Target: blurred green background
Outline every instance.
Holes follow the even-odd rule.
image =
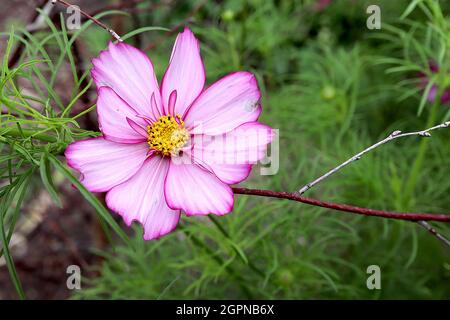
[[[449,104],[439,99],[428,99],[429,91],[435,86],[443,95],[450,84],[450,3],[446,1],[334,0],[165,1],[74,1],[90,14],[107,13],[100,19],[123,36],[135,30],[142,32],[127,38],[128,42],[146,51],[154,63],[159,80],[165,70],[176,33],[187,24],[198,37],[209,83],[230,72],[243,69],[255,73],[263,93],[261,121],[279,130],[279,171],[273,176],[261,176],[258,165],[243,186],[294,192],[321,174],[396,130],[417,131],[449,120]],[[42,215],[53,217],[62,225],[62,251],[77,250],[86,262],[82,269],[82,290],[70,291],[65,288],[65,265],[79,263],[71,255],[55,265],[41,267],[58,274],[53,284],[59,295],[40,296],[33,280],[23,280],[24,292],[40,298],[68,297],[84,299],[110,298],[133,299],[245,299],[450,299],[450,250],[416,223],[365,217],[317,208],[284,200],[236,195],[234,212],[226,216],[213,218],[182,218],[180,228],[158,241],[143,242],[141,226],[136,225],[130,233],[131,243],[126,245],[119,239],[95,241],[103,232],[100,226],[79,239],[75,234],[98,224],[93,208],[84,209],[91,218],[68,225],[64,222],[78,214],[82,200],[60,173],[49,166],[63,209],[57,209],[49,202]],[[25,128],[46,128],[58,138],[56,143],[49,143],[46,152],[58,155],[71,140],[93,135],[97,130],[95,112],[83,113],[95,100],[95,91],[89,76],[90,60],[108,44],[109,34],[94,24],[81,31],[64,31],[65,8],[59,5],[59,12],[44,21],[44,27],[32,32],[24,32],[28,18],[9,15],[2,18],[2,43],[0,54],[10,63],[18,43],[26,43],[8,74],[16,67],[34,59],[50,59],[55,64],[37,64],[16,74],[18,91],[3,83],[2,96],[14,101],[20,97],[30,103],[30,96],[39,97],[36,108],[50,119],[37,124],[24,121],[25,117],[2,111],[2,130],[19,119]],[[429,138],[412,137],[397,140],[376,150],[309,191],[307,195],[321,199],[386,210],[443,213],[449,212],[450,131],[438,130]],[[366,286],[368,265],[378,265],[381,271],[382,290],[369,290]],[[38,168],[31,176],[24,198],[30,201],[44,190]],[[368,30],[366,7],[375,4],[381,8],[381,30]],[[4,297],[15,297],[7,266],[0,266],[0,283],[5,284]],[[80,129],[71,122],[49,121],[68,106]],[[19,278],[35,279],[40,267],[22,268],[23,262],[17,266]],[[10,143],[2,151],[2,167],[7,173],[10,149]],[[46,259],[50,254],[37,246],[31,251],[38,259]],[[15,28],[11,52],[6,56],[6,41],[11,34],[11,25]],[[450,226],[443,223],[432,226],[450,238]],[[28,142],[24,137],[11,137],[4,131],[4,139],[17,139],[18,144]],[[24,144],[39,159],[42,149]],[[24,220],[32,209],[23,207],[18,218]],[[172,31],[139,29],[146,27],[164,27]],[[20,168],[38,166],[25,159]],[[78,39],[73,43],[66,41],[75,34]],[[28,3],[31,17],[35,9]],[[40,232],[24,238],[40,237]],[[4,97],[2,108],[9,109]],[[11,257],[19,250],[11,248]],[[40,286],[50,284],[44,279]]]

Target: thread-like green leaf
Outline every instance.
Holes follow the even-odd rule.
[[[40,173],[42,181],[44,185],[51,197],[54,202],[58,207],[62,208],[62,204],[60,199],[58,195],[51,176],[51,172],[48,164],[48,158],[47,154],[44,153],[41,158],[40,165]]]
[[[74,184],[83,196],[96,210],[99,215],[117,234],[125,243],[131,246],[131,242],[126,234],[112,217],[110,213],[92,193],[88,191],[72,173],[68,170],[66,166],[59,161],[56,157],[49,153],[48,157],[49,161],[73,184]]]

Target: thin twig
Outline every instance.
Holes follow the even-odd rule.
[[[45,3],[45,4],[42,9],[42,13],[38,14],[34,21],[26,26],[26,30],[29,32],[34,32],[41,29],[42,27],[46,25],[46,21],[45,18],[46,16],[50,17],[51,12],[54,6],[53,7],[53,2],[50,0]]]
[[[315,206],[341,211],[359,214],[368,216],[388,218],[396,220],[417,221],[429,221],[450,222],[450,214],[417,213],[403,212],[394,212],[360,207],[344,204],[329,202],[311,198],[304,197],[295,192],[279,192],[270,190],[266,190],[242,188],[232,188],[234,193],[237,194],[251,195],[269,197],[287,199]]]
[[[386,138],[378,142],[357,154],[352,157],[326,173],[318,178],[302,187],[298,192],[302,194],[317,184],[324,180],[338,171],[344,167],[355,161],[359,160],[363,155],[390,141],[403,137],[417,135],[423,137],[431,137],[430,131],[441,128],[445,128],[450,126],[450,121],[444,123],[430,128],[425,130],[413,132],[403,133],[402,135],[401,131],[397,130],[392,133]]]
[[[75,6],[71,4],[64,0],[52,0],[52,4],[59,3],[67,7],[69,7],[73,8],[87,18],[93,21],[93,22],[107,31],[117,40],[120,42],[124,42],[123,41],[120,37],[114,30],[110,28],[105,24],[90,15],[82,10],[77,6]]]
[[[422,221],[417,221],[418,224],[424,228],[438,239],[448,246],[449,248],[450,246],[450,241],[444,237],[444,236],[439,233],[429,224],[425,221],[420,220]]]
[[[355,161],[359,160],[363,155],[388,142],[398,138],[417,135],[423,137],[431,137],[430,131],[442,128],[446,128],[450,126],[450,121],[445,122],[445,123],[420,131],[405,133],[402,134],[401,131],[397,130],[395,131],[386,138],[369,147],[361,152],[355,155],[346,161],[329,171],[312,182],[307,184],[299,190],[300,195],[304,194],[308,190],[314,186],[332,175],[344,167]],[[436,232],[428,223],[424,221],[426,219],[420,219],[416,221],[417,223],[428,230],[428,231],[445,244],[450,247],[450,241],[443,236]]]
[[[41,8],[42,12],[35,11],[32,17],[30,17],[30,21],[27,25],[26,29],[31,33],[33,33],[47,26],[41,22],[45,21],[44,16],[47,14],[52,21],[54,22],[56,14],[55,16],[51,9],[48,5],[53,5],[58,1],[54,0],[44,0],[36,7]],[[135,6],[139,4],[144,2],[144,0],[131,0],[126,2],[120,3],[116,5],[109,5],[101,8],[83,16],[83,21],[86,19],[90,19],[100,13],[109,10],[125,10],[132,11]],[[10,59],[8,63],[8,67],[11,68],[16,64],[20,57],[25,47],[23,43],[19,42]],[[165,3],[161,4],[157,3],[151,6],[148,10],[151,10],[159,6],[168,5]],[[64,3],[60,3],[66,6]],[[95,22],[95,19],[92,20]]]

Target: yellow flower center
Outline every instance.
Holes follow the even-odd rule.
[[[148,137],[147,141],[150,148],[159,151],[164,156],[177,155],[179,151],[189,140],[189,133],[184,127],[184,123],[179,114],[175,117],[168,115],[166,116],[162,116],[155,122],[147,127]]]

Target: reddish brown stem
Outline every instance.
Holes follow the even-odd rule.
[[[266,190],[242,188],[233,188],[233,193],[238,194],[251,195],[268,197],[286,199],[304,203],[310,205],[322,207],[335,210],[370,216],[381,217],[399,220],[418,221],[431,221],[450,222],[450,214],[415,213],[386,211],[360,207],[344,204],[329,202],[316,199],[304,197],[295,192],[278,192],[270,190]]]

